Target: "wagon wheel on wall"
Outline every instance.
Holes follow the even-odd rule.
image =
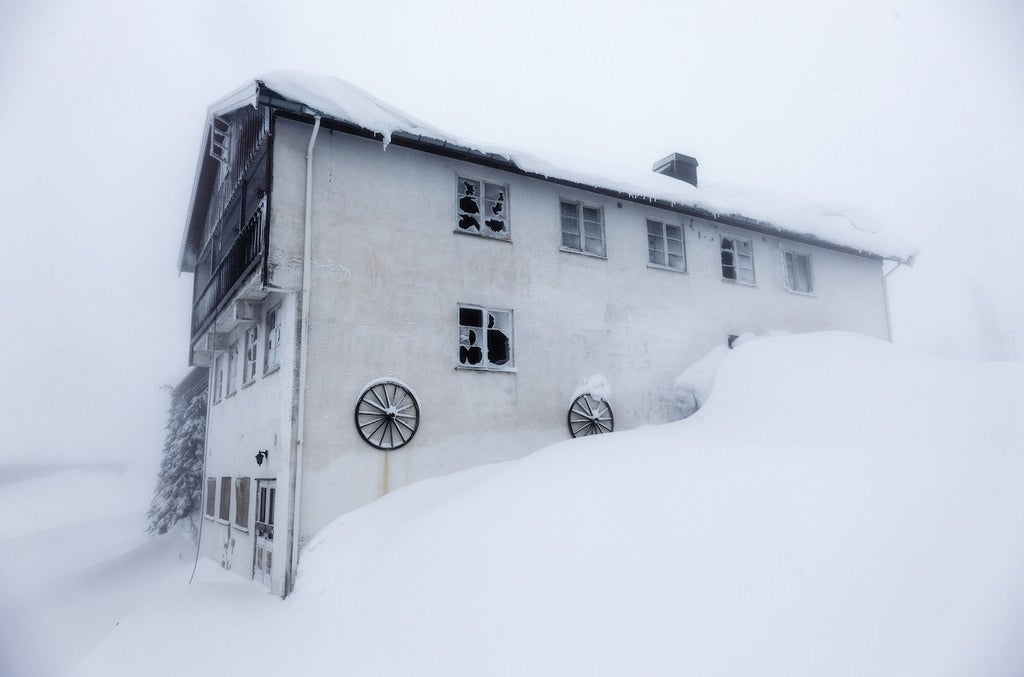
[[[420,414],[417,400],[409,388],[403,384],[390,380],[376,381],[364,388],[357,401],[355,409],[355,423],[360,435],[367,443],[376,448],[387,451],[397,449],[410,442],[418,428]]]
[[[612,411],[610,406],[606,401],[595,398],[589,394],[584,394],[577,397],[570,406],[568,414],[568,424],[572,438],[612,432],[614,428],[614,420]]]

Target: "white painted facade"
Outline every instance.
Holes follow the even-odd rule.
[[[270,140],[269,235],[265,279],[255,274],[237,294],[258,307],[258,374],[230,396],[210,396],[206,477],[277,479],[275,563],[295,562],[289,544],[300,546],[330,520],[408,483],[481,464],[520,457],[545,445],[570,438],[566,417],[572,394],[585,379],[599,373],[609,382],[617,430],[678,419],[681,411],[672,386],[675,377],[714,346],[744,332],[846,330],[888,338],[881,256],[857,254],[728,225],[676,210],[396,144],[391,145],[324,125],[316,136],[312,160],[307,356],[304,389],[299,367],[307,163],[313,121],[277,117]],[[368,382],[384,377],[398,379],[415,390],[422,416],[414,439],[402,448],[384,453],[361,440],[354,421],[355,400]],[[501,370],[464,369],[458,362],[460,303],[512,311],[513,368]],[[457,186],[461,176],[505,186],[509,241],[468,234],[458,228]],[[249,498],[247,531],[213,517],[203,521],[202,553],[246,577],[253,574],[255,500]],[[560,201],[566,199],[598,208],[603,216],[605,257],[568,252],[561,245]],[[647,218],[684,227],[685,273],[648,264]],[[252,323],[233,321],[234,307],[228,303],[212,327],[193,339],[193,350],[216,363]],[[721,235],[750,240],[756,281],[751,285],[722,279]],[[783,257],[783,249],[810,255],[814,293],[786,291]],[[279,368],[263,374],[267,311],[279,305],[282,324]],[[286,590],[285,566],[274,566],[271,589]],[[211,330],[227,337],[214,340],[215,352],[204,352]],[[269,459],[257,466],[254,454],[269,450]],[[222,385],[211,364],[211,383]],[[299,390],[305,397],[300,421]]]

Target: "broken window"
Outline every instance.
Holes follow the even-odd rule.
[[[808,294],[813,293],[813,284],[810,258],[809,254],[790,251],[783,251],[785,275],[785,285],[788,290]]]
[[[647,219],[647,229],[649,256],[649,263],[656,266],[665,267],[685,272],[685,253],[683,237],[683,230],[681,226]]]
[[[600,208],[588,206],[580,203],[563,200],[560,204],[560,210],[562,245],[562,249],[601,256],[605,256],[604,231],[602,213]]]
[[[281,308],[280,304],[267,312],[266,317],[265,359],[264,370],[265,374],[277,369],[280,365],[279,356],[279,349],[281,337]]]
[[[258,325],[253,325],[246,330],[245,336],[244,361],[242,379],[243,386],[253,382],[256,374],[258,335]]]
[[[235,393],[237,389],[237,375],[240,352],[239,342],[235,341],[228,349],[227,362],[227,366],[225,378],[226,390],[226,397]]]
[[[722,275],[723,279],[750,284],[755,283],[752,250],[752,245],[749,240],[723,235],[721,239],[721,253]]]
[[[513,367],[512,322],[512,311],[491,309],[474,306],[460,306],[458,311],[459,317],[459,340],[458,357],[460,366],[483,369],[507,369]]]
[[[499,239],[509,239],[507,204],[507,186],[459,176],[457,194],[458,202],[458,231],[486,236]]]

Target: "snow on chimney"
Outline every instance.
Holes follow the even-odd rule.
[[[698,163],[696,159],[692,157],[678,153],[673,153],[653,164],[653,169],[654,172],[669,176],[693,185],[695,188],[697,185],[697,175],[696,170]]]

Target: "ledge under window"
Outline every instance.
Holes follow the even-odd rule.
[[[689,272],[685,269],[672,268],[672,267],[648,263],[647,268],[655,270],[660,270],[680,274],[686,274]]]
[[[456,228],[451,231],[455,234],[467,236],[480,239],[505,243],[512,244],[511,237],[505,238],[492,236],[480,233],[472,232]]]
[[[591,258],[603,260],[607,260],[607,254],[598,254],[576,249],[569,248],[562,246],[558,250],[565,253],[575,254]]]
[[[468,366],[458,364],[454,366],[454,370],[486,373],[517,373],[517,367],[501,368],[488,368]]]

